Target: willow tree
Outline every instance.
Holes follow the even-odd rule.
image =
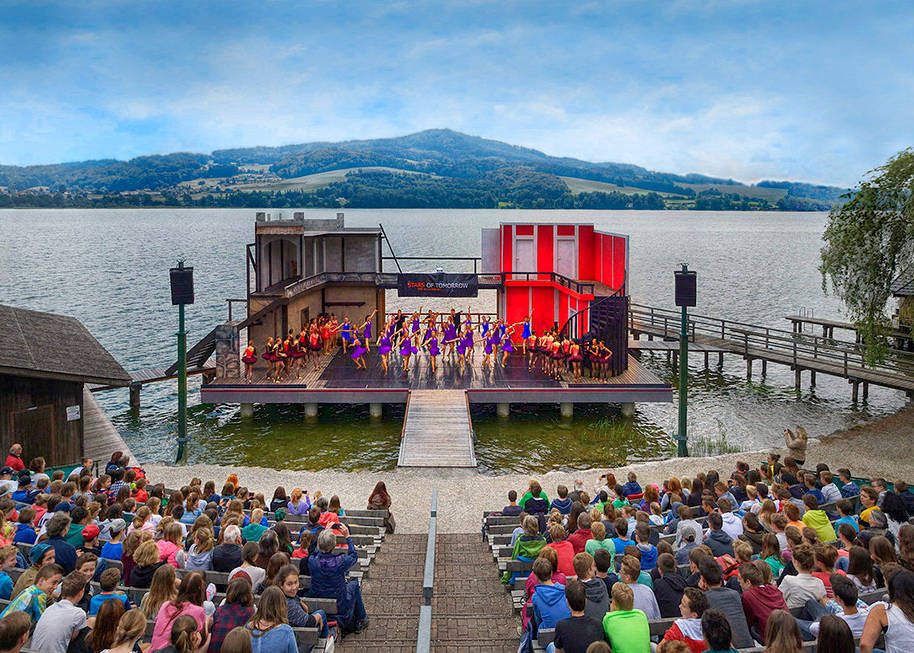
[[[823,237],[825,244],[821,252],[820,272],[823,276],[823,288],[827,293],[829,289],[845,304],[849,318],[854,321],[863,340],[870,345],[867,349],[867,362],[872,365],[885,357],[890,320],[886,313],[892,281],[899,273],[914,263],[914,148],[909,148],[898,153],[885,164],[867,174],[850,195],[847,202],[831,211],[828,224]]]

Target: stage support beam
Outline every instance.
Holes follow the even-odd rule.
[[[572,418],[574,413],[574,404],[570,402],[561,402],[560,405],[560,414],[562,418]]]
[[[383,415],[383,403],[369,403],[369,412],[371,417],[377,419],[381,418]]]
[[[241,406],[240,413],[241,417],[246,419],[253,418],[254,411],[254,407],[252,403],[242,403]]]
[[[310,402],[304,404],[305,417],[318,417],[319,404]]]
[[[510,404],[502,402],[503,403],[497,403],[496,408],[497,413],[498,417],[508,417],[510,413]]]
[[[635,406],[634,402],[626,402],[621,404],[621,412],[623,416],[628,417],[632,417],[635,412]]]
[[[140,397],[142,385],[139,383],[131,383],[129,387],[129,403],[131,409],[140,409]]]

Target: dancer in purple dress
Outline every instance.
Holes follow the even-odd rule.
[[[426,329],[425,337],[426,335],[427,349],[430,360],[432,373],[436,373],[437,361],[437,356],[440,355],[437,332],[434,328]]]
[[[513,346],[511,341],[511,337],[515,330],[513,325],[504,330],[504,336],[501,342],[501,347],[503,354],[501,364],[503,368],[506,367],[506,362],[509,355],[514,351]],[[504,325],[502,325],[503,329]]]
[[[357,335],[353,337],[352,344],[352,351],[350,355],[353,360],[355,361],[357,369],[367,369],[367,366],[364,360],[364,355],[368,349],[364,348],[360,339]]]
[[[412,354],[418,353],[418,349],[415,345],[413,341],[414,336],[404,333],[401,340],[400,353],[403,358],[403,369],[404,373],[409,372],[409,361]]]
[[[370,351],[370,341],[372,338],[372,320],[378,311],[376,310],[366,317],[365,320],[360,328],[363,332],[362,339],[366,352]]]
[[[388,364],[389,354],[392,348],[391,339],[391,325],[388,326],[379,337],[377,342],[378,348],[381,358],[382,366],[386,375],[388,371]]]
[[[482,364],[484,368],[490,367],[491,361],[490,362],[491,356],[499,340],[496,332],[493,330],[489,335],[484,338],[484,353],[485,355]]]

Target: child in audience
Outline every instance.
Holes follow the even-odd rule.
[[[839,529],[842,524],[848,524],[858,533],[860,529],[859,524],[853,509],[853,505],[850,500],[843,498],[837,501],[836,506],[839,516],[839,518],[833,524],[833,528]]]
[[[796,576],[788,575],[783,578],[780,585],[785,601],[789,609],[804,607],[807,600],[812,599],[819,601],[826,597],[826,591],[823,581],[810,575],[815,568],[815,555],[812,547],[806,544],[802,544],[792,548],[792,560],[798,572]]]
[[[97,594],[91,597],[89,604],[89,616],[95,616],[98,612],[103,602],[110,600],[116,600],[121,601],[124,605],[126,611],[132,607],[128,598],[124,592],[115,590],[120,581],[120,571],[115,568],[110,568],[101,573],[99,584],[101,591]]]
[[[611,571],[614,569],[613,558],[613,554],[605,549],[598,549],[593,553],[596,577],[602,580],[606,586],[608,592],[611,592],[612,585],[618,582],[618,577]]]
[[[0,599],[5,600],[10,600],[14,587],[14,582],[6,571],[16,567],[18,548],[14,545],[7,545],[0,548]]]
[[[577,580],[570,580],[567,585],[565,591],[565,596],[570,610],[571,616],[557,622],[555,629],[554,644],[555,649],[560,650],[564,653],[587,653],[591,644],[595,642],[603,642],[604,637],[601,622],[590,617],[584,612],[587,604],[587,590],[583,583]]]
[[[650,631],[647,618],[644,612],[634,608],[634,596],[630,585],[623,582],[618,582],[612,586],[610,610],[604,617],[602,624],[605,635],[610,643],[613,653],[648,653],[650,649]]]
[[[565,531],[560,523],[552,523],[549,528],[550,542],[545,546],[554,550],[557,555],[557,570],[568,576],[574,576],[573,559],[575,554],[573,545],[567,541]]]
[[[708,647],[705,653],[737,653],[737,651],[732,645],[732,638],[730,625],[725,615],[720,611],[713,609],[709,609],[704,612],[701,619],[702,633],[703,637]]]
[[[650,536],[650,528],[645,524],[639,524],[635,530],[637,547],[640,552],[641,558],[641,569],[648,572],[655,568],[658,556],[658,548],[649,542]]]
[[[663,641],[683,641],[693,653],[701,653],[708,648],[703,638],[701,626],[701,617],[709,607],[707,599],[702,591],[693,587],[686,587],[680,603],[680,610],[681,618],[676,619],[673,624],[664,634]]]
[[[57,564],[46,564],[38,570],[34,583],[27,587],[12,600],[0,614],[0,619],[13,612],[22,611],[29,615],[33,624],[37,622],[45,610],[48,603],[47,599],[63,578],[63,569]]]
[[[564,485],[557,485],[557,492],[558,498],[553,500],[550,506],[550,509],[557,509],[561,514],[565,515],[569,514],[572,505],[572,501],[568,496],[568,488]]]
[[[573,564],[577,580],[584,584],[587,598],[585,612],[589,616],[598,622],[602,620],[609,607],[609,594],[603,580],[594,577],[594,557],[587,553],[580,553],[574,556]]]
[[[517,492],[513,489],[508,492],[508,496],[507,496],[509,503],[501,511],[502,515],[509,516],[521,515],[522,509],[517,504]]]
[[[641,571],[640,563],[636,557],[629,555],[624,555],[621,561],[619,577],[621,581],[630,587],[633,595],[635,608],[641,610],[651,620],[661,618],[658,604],[651,588],[638,582]]]
[[[536,638],[539,628],[554,628],[559,621],[571,617],[571,612],[565,597],[565,586],[554,584],[552,580],[553,566],[546,557],[535,559],[533,566],[533,570],[537,583],[531,599],[532,609],[532,614],[529,626],[532,637]]]
[[[606,537],[606,529],[604,525],[601,521],[592,521],[591,526],[591,539],[585,542],[585,552],[593,555],[599,549],[604,549],[610,552],[611,557],[615,557],[615,546],[612,539]]]
[[[640,485],[637,481],[637,475],[633,472],[629,472],[627,476],[628,482],[622,487],[622,492],[625,497],[642,494],[642,489]]]

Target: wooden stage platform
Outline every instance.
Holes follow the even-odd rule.
[[[201,403],[290,403],[405,404],[412,390],[465,390],[469,403],[605,403],[672,402],[672,389],[630,355],[628,370],[604,383],[586,379],[577,382],[573,379],[557,380],[536,371],[530,372],[520,354],[509,356],[507,368],[482,368],[483,355],[477,352],[471,366],[461,372],[457,364],[440,358],[437,370],[433,374],[426,355],[413,356],[409,373],[403,373],[399,357],[392,358],[389,373],[385,375],[376,350],[365,356],[368,370],[357,370],[351,358],[340,351],[322,358],[316,371],[311,367],[303,373],[301,380],[268,381],[264,370],[256,370],[253,383],[234,378],[219,378],[201,386]]]

